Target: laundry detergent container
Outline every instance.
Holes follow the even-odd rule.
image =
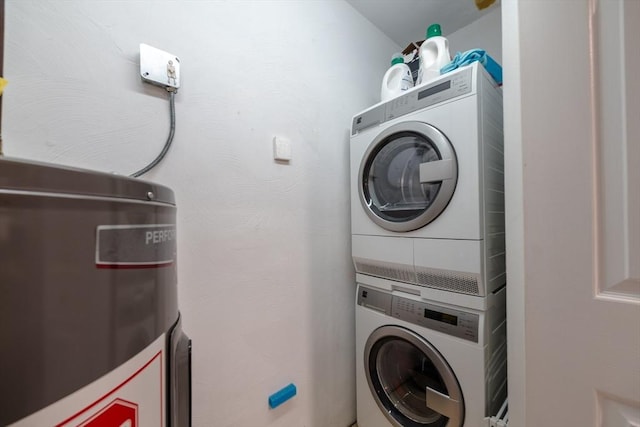
[[[191,342],[182,331],[177,302],[176,245],[176,208],[173,192],[166,187],[132,178],[31,162],[0,158],[0,376],[0,425],[21,427],[60,426],[154,426],[188,427],[191,415]]]

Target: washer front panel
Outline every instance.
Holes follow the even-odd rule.
[[[386,408],[380,405],[371,386],[369,357],[365,357],[366,351],[371,356],[372,335],[381,331],[383,327],[394,326],[397,330],[386,329],[390,333],[389,338],[403,339],[394,331],[401,330],[412,331],[422,340],[428,342],[446,362],[447,369],[441,372],[453,372],[462,393],[464,405],[459,405],[460,401],[454,398],[450,388],[446,394],[439,392],[437,386],[430,386],[430,391],[425,391],[425,405],[441,414],[462,406],[464,411],[462,423],[446,427],[478,427],[489,413],[495,413],[503,402],[506,395],[506,351],[506,342],[502,326],[498,332],[494,317],[505,316],[496,311],[500,303],[497,297],[486,311],[462,308],[425,299],[419,295],[393,288],[393,284],[378,283],[378,286],[364,284],[358,279],[355,308],[356,374],[357,419],[363,426],[394,427],[411,425],[389,419]],[[389,294],[392,298],[401,298],[418,303],[427,303],[438,307],[462,311],[479,315],[479,342],[477,343],[426,328],[387,314],[390,302],[376,293]],[[400,343],[395,349],[397,367],[406,366],[402,360],[421,360],[419,355]],[[380,367],[383,371],[384,359],[391,357],[391,344],[399,341],[391,341],[385,347],[389,347],[387,355],[381,356]],[[386,373],[386,384],[392,384],[392,374]],[[422,369],[421,363],[410,362],[417,368]],[[362,290],[367,290],[367,297],[362,296]],[[403,353],[409,357],[401,359]],[[444,381],[446,374],[440,374]]]
[[[433,126],[422,122],[411,121],[394,125],[379,134],[369,146],[360,165],[358,186],[361,203],[369,218],[378,225],[390,231],[401,232],[411,231],[422,227],[435,219],[445,209],[452,197],[456,187],[458,171],[455,150],[445,135]]]

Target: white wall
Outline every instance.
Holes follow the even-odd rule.
[[[501,8],[499,5],[493,7],[491,11],[469,25],[457,31],[445,36],[449,41],[449,47],[452,58],[458,52],[463,52],[472,49],[478,48],[483,49],[495,60],[500,64],[502,63],[502,53]]]
[[[344,427],[355,419],[354,343],[354,276],[350,259],[348,168],[348,129],[352,115],[377,101],[380,81],[391,53],[399,48],[343,1],[73,1],[57,2],[9,0],[6,5],[5,76],[10,82],[3,96],[5,154],[13,156],[129,174],[141,168],[159,152],[168,132],[168,105],[166,91],[141,83],[138,74],[138,44],[143,42],[180,56],[184,83],[177,96],[177,128],[174,145],[163,163],[145,177],[174,188],[178,202],[180,303],[186,332],[194,339],[194,426],[288,426]],[[288,166],[273,162],[271,140],[276,135],[292,139],[293,159]],[[268,410],[267,396],[290,382],[298,385],[298,396],[275,410]]]

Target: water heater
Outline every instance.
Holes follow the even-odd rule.
[[[149,182],[121,176],[10,159],[0,158],[0,426],[25,427],[55,426],[114,427],[187,427],[191,425],[191,342],[182,330],[177,301],[176,208],[173,192],[169,188]]]

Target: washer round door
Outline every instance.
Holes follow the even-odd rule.
[[[444,210],[453,196],[457,181],[457,160],[454,148],[445,135],[436,128],[423,122],[412,121],[397,124],[385,130],[373,140],[363,158],[359,172],[359,194],[365,212],[378,225],[388,230],[396,232],[407,232],[423,227],[438,217]]]
[[[369,386],[378,406],[391,423],[397,427],[462,427],[464,419],[464,400],[457,378],[444,358],[429,342],[411,330],[396,326],[384,326],[375,330],[370,336],[365,346],[364,365]]]

